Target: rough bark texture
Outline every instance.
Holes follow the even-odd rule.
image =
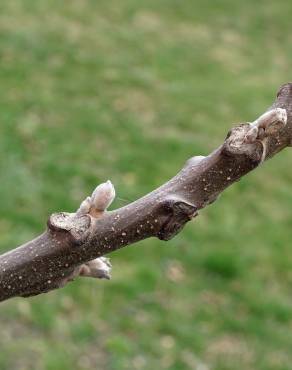
[[[272,126],[277,128],[268,131],[259,126],[259,131],[263,134],[256,134],[252,141],[251,124],[245,123],[237,126],[229,132],[223,144],[208,156],[191,158],[177,175],[159,188],[140,199],[122,208],[109,212],[104,212],[101,217],[97,218],[89,214],[63,213],[54,214],[49,217],[47,230],[35,239],[5,254],[0,257],[0,301],[17,296],[29,296],[42,293],[61,287],[78,275],[82,275],[80,265],[128,245],[149,237],[155,236],[163,240],[168,240],[175,236],[187,222],[197,215],[199,210],[216,200],[217,196],[226,188],[255,168],[264,160],[271,157],[286,147],[291,145],[292,139],[292,82],[282,86],[278,92],[276,101],[267,111],[277,108],[284,108],[287,113],[287,124]]]

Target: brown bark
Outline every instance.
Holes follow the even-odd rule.
[[[251,134],[247,134],[251,126],[247,123],[239,125],[229,132],[223,144],[207,157],[195,157],[190,159],[176,176],[162,186],[138,200],[122,208],[110,212],[106,212],[99,218],[93,217],[89,214],[78,214],[58,213],[50,216],[47,229],[44,233],[35,239],[5,254],[0,257],[0,301],[17,296],[29,296],[42,293],[54,289],[59,288],[76,276],[76,272],[80,265],[118,249],[146,238],[155,236],[163,240],[169,240],[179,232],[187,222],[197,215],[199,210],[216,200],[217,196],[226,188],[254,169],[264,160],[271,157],[286,147],[291,145],[292,139],[292,82],[282,86],[273,105],[269,110],[276,108],[284,108],[287,113],[287,124],[268,131],[260,127],[258,137],[250,141]]]

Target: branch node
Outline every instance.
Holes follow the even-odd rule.
[[[167,217],[160,230],[157,235],[158,238],[162,240],[170,240],[181,231],[185,224],[193,218],[198,215],[197,210],[198,208],[194,205],[189,203],[185,200],[175,197],[169,198],[163,203],[162,207],[164,213],[167,213]]]
[[[228,156],[239,157],[243,157],[247,158],[253,162],[258,163],[260,162],[262,155],[262,146],[260,142],[249,143],[245,143],[244,141],[246,137],[250,130],[250,123],[243,123],[231,129],[228,134],[222,148],[222,153]]]
[[[250,160],[258,164],[262,163],[265,159],[267,154],[267,148],[269,139],[275,137],[285,126],[287,122],[287,113],[285,109],[279,108],[275,108],[265,113],[252,123],[247,123],[241,124],[231,130],[226,139],[222,150],[225,155],[244,156]]]
[[[57,232],[65,232],[70,234],[73,239],[77,242],[79,242],[84,239],[85,235],[87,235],[87,232],[90,227],[91,223],[91,219],[89,215],[79,215],[72,213],[61,212],[59,213],[55,213],[51,215],[48,221],[48,227],[50,231]]]

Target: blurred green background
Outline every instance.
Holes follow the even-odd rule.
[[[74,211],[99,182],[109,179],[115,184],[118,196],[113,207],[120,207],[154,189],[175,174],[191,155],[206,155],[221,143],[230,127],[236,122],[253,120],[271,104],[280,85],[290,80],[292,49],[291,21],[292,1],[265,1],[145,0],[70,0],[10,0],[0,2],[0,247],[3,253],[43,232],[48,215],[57,211]],[[61,290],[30,299],[15,299],[0,304],[0,370],[85,370],[166,369],[177,370],[292,369],[292,250],[292,196],[291,154],[285,151],[226,191],[214,205],[206,209],[174,239],[167,243],[151,239],[112,254],[113,278],[110,282],[80,279]]]

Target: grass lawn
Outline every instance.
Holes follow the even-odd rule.
[[[120,207],[154,189],[175,174],[191,155],[206,155],[221,143],[232,124],[256,118],[271,104],[280,85],[291,80],[292,41],[291,28],[292,1],[286,0],[245,1],[161,0],[70,0],[10,0],[0,2],[0,250],[4,252],[32,238],[43,230],[49,213],[60,211],[74,211],[97,184],[109,178],[115,185],[118,197],[112,207]],[[80,279],[61,290],[29,299],[14,299],[0,304],[0,370],[186,370],[292,370],[292,173],[289,169],[292,157],[288,149],[228,189],[215,204],[205,210],[174,239],[166,243],[152,238],[112,254],[113,278],[110,282]]]

